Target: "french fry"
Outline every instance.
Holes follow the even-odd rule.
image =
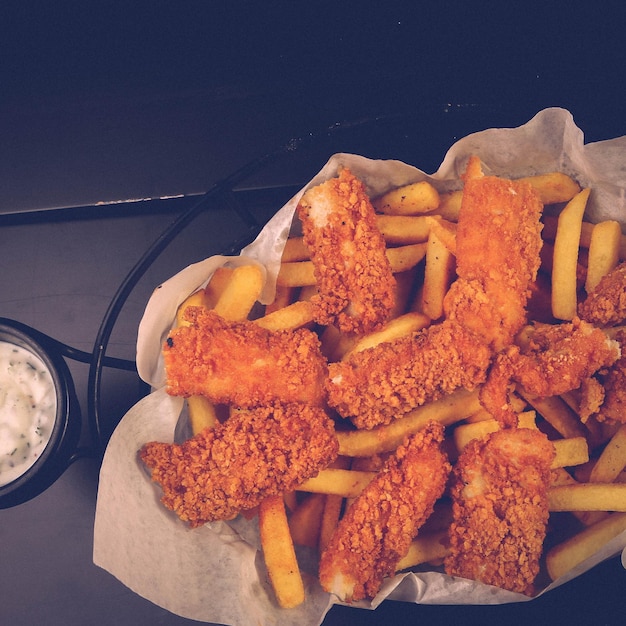
[[[454,424],[477,412],[480,408],[477,390],[470,392],[461,389],[441,399],[419,407],[387,425],[378,427],[371,430],[338,431],[339,449],[340,454],[353,457],[369,456],[391,451],[398,447],[406,436],[419,431],[431,420],[436,420],[447,426]]]
[[[622,471],[626,466],[626,424],[622,424],[609,441],[596,461],[590,474],[589,481],[596,483],[609,483],[615,481]]]
[[[457,191],[448,192],[440,194],[440,204],[438,208],[435,212],[437,215],[451,222],[457,222],[462,202],[463,194],[462,190],[455,190]]]
[[[485,436],[501,429],[499,422],[492,418],[479,421],[457,425],[453,432],[453,439],[458,453],[460,453],[471,440]],[[518,427],[523,428],[536,428],[535,420],[536,416],[535,411],[527,411],[518,415]]]
[[[280,269],[277,278],[277,285],[288,287],[301,287],[315,285],[316,283],[313,261],[299,261],[295,262],[281,263]],[[394,273],[405,271],[417,265],[424,259],[426,252],[426,243],[418,243],[392,248],[387,248],[386,253]]]
[[[405,245],[417,243],[422,243],[427,241],[430,228],[430,217],[420,215],[416,216],[400,215],[384,215],[376,214],[376,224],[388,245]]]
[[[434,232],[451,254],[456,255],[456,240],[457,224],[451,221],[445,219],[439,216],[427,216],[430,226],[430,232]]]
[[[215,270],[204,290],[205,296],[205,305],[208,308],[213,308],[222,294],[230,280],[234,271],[232,267],[221,266]]]
[[[584,189],[575,196],[560,213],[554,247],[554,251],[552,275],[552,311],[555,318],[562,320],[571,320],[576,316],[577,302],[577,273],[576,273],[582,221],[590,191],[590,189]]]
[[[268,315],[289,305],[295,300],[295,296],[298,290],[294,288],[282,286],[277,286],[276,288],[274,300],[265,307],[264,315]]]
[[[320,553],[325,549],[336,529],[340,518],[344,502],[343,496],[334,494],[326,494],[324,508],[320,525],[319,540],[318,546]]]
[[[620,225],[617,221],[608,220],[597,224],[593,228],[591,236],[587,266],[587,273],[585,287],[586,292],[589,293],[597,286],[603,276],[607,274],[619,264],[619,251],[622,234]]]
[[[603,546],[626,530],[626,513],[618,513],[610,516],[589,527],[565,541],[551,548],[546,555],[546,567],[550,577],[553,581],[564,575],[593,555]]]
[[[449,549],[447,545],[447,529],[434,532],[426,533],[420,532],[417,538],[412,541],[407,554],[400,559],[395,568],[397,572],[425,563],[436,561],[443,558],[449,553]]]
[[[283,608],[293,608],[301,604],[305,598],[304,586],[296,556],[282,496],[273,496],[263,501],[259,506],[258,516],[260,536],[266,568],[279,605]]]
[[[257,325],[272,331],[281,330],[293,330],[305,326],[313,321],[313,308],[309,301],[296,301],[290,305],[277,309],[262,317],[254,320]]]
[[[572,437],[574,438],[558,439],[552,441],[555,449],[555,457],[552,464],[552,468],[572,467],[586,463],[589,459],[589,450],[587,441],[585,437]]]
[[[604,511],[573,511],[569,512],[587,527],[605,518],[611,514]],[[566,485],[574,485],[579,484],[577,480],[571,476],[569,472],[563,468],[553,468],[551,472],[551,481],[550,486],[554,487]]]
[[[366,485],[372,480],[376,473],[371,471],[353,470],[333,468],[328,468],[319,472],[317,476],[308,479],[299,486],[297,490],[313,493],[335,495],[341,496],[347,498],[353,498],[358,496]]]
[[[295,262],[310,259],[310,252],[304,241],[303,237],[291,237],[286,240],[281,257],[282,262]]]
[[[392,319],[386,323],[381,330],[373,332],[358,339],[354,344],[350,350],[343,355],[342,359],[347,359],[352,354],[370,348],[374,347],[382,343],[389,342],[411,334],[430,325],[430,320],[427,316],[413,311]]]
[[[517,390],[520,394],[561,436],[565,438],[586,437],[588,433],[580,422],[577,416],[561,398],[557,396],[542,398],[533,397],[522,390]]]
[[[549,511],[553,512],[566,511],[597,511],[626,512],[626,484],[618,483],[580,483],[576,485],[566,485],[550,488],[548,494]]]
[[[520,179],[527,181],[538,193],[543,204],[545,205],[569,202],[581,189],[579,184],[570,177],[560,172],[551,172],[549,173],[526,177]]]
[[[444,244],[434,229],[432,229],[429,236],[426,257],[425,269],[422,293],[422,310],[431,320],[437,320],[443,316],[443,300],[453,279],[455,264],[455,257]]]
[[[220,296],[214,307],[214,311],[227,320],[236,321],[246,319],[260,295],[263,287],[264,279],[263,272],[259,266],[251,264],[236,267],[233,271],[231,277]]]
[[[294,544],[314,548],[318,546],[322,516],[324,511],[326,495],[324,494],[313,493],[297,506],[289,518],[289,526],[292,539]]]
[[[439,205],[439,195],[436,189],[427,181],[420,181],[391,190],[373,201],[374,208],[381,213],[391,215],[416,215],[426,213],[436,209]]]

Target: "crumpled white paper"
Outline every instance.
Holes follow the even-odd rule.
[[[316,581],[315,561],[309,553],[301,553],[307,594],[306,602],[294,610],[281,610],[275,605],[259,549],[256,522],[238,519],[230,523],[215,523],[191,530],[160,504],[158,490],[137,458],[137,452],[146,441],[173,441],[183,402],[165,394],[161,345],[173,322],[177,307],[188,295],[206,283],[215,269],[225,263],[238,264],[257,260],[265,269],[267,278],[262,300],[266,303],[272,300],[281,251],[291,226],[293,213],[304,188],[270,220],[256,241],[243,250],[240,257],[214,257],[188,267],[156,289],[140,324],[137,347],[137,360],[140,376],[156,390],[138,403],[124,416],[111,438],[101,468],[94,534],[94,562],[140,595],[178,615],[197,620],[239,626],[272,624],[318,626],[336,599],[323,592]],[[626,137],[584,145],[583,133],[575,124],[570,113],[560,108],[545,109],[523,126],[512,129],[492,129],[466,136],[452,146],[437,172],[431,175],[398,161],[380,161],[349,154],[335,154],[306,187],[312,186],[336,175],[340,167],[347,166],[364,181],[373,197],[394,186],[429,179],[440,191],[460,188],[460,176],[470,155],[477,154],[492,174],[516,177],[558,170],[572,175],[584,186],[593,186],[587,215],[591,220],[617,219],[626,231]],[[360,607],[374,608],[385,599],[433,604],[492,604],[530,600],[525,596],[434,572],[401,574],[387,581],[372,603],[358,603]],[[622,557],[626,567],[626,532],[589,560],[542,591],[544,593],[623,550]]]

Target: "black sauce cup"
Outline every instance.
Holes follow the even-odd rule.
[[[56,397],[56,415],[53,427],[47,444],[37,460],[21,475],[5,485],[0,486],[0,509],[12,507],[25,502],[37,496],[50,486],[58,479],[71,463],[79,441],[81,426],[81,414],[70,371],[64,359],[56,350],[50,338],[36,330],[13,320],[0,317],[0,341],[16,345],[28,351],[41,359],[50,373],[54,386]]]

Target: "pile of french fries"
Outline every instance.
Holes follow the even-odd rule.
[[[439,320],[443,314],[443,299],[455,277],[456,225],[463,191],[440,193],[428,182],[420,182],[393,190],[374,201],[378,225],[385,238],[388,256],[397,281],[397,303],[391,319],[381,330],[362,337],[346,336],[333,327],[315,327],[310,299],[316,288],[312,262],[301,237],[288,238],[284,249],[274,302],[260,315],[252,313],[264,283],[260,268],[254,265],[218,268],[206,287],[188,298],[179,311],[178,324],[185,324],[183,313],[188,306],[206,306],[229,320],[252,319],[262,327],[276,331],[310,327],[319,333],[324,355],[332,362],[343,359],[349,354],[409,334]],[[294,546],[300,545],[323,550],[345,509],[374,476],[386,454],[392,452],[406,436],[420,430],[429,420],[438,420],[447,427],[447,449],[452,461],[469,441],[498,429],[498,423],[480,407],[477,392],[460,391],[425,405],[390,424],[370,430],[338,429],[340,455],[336,463],[300,485],[296,492],[268,498],[257,509],[265,565],[279,605],[288,608],[303,603],[305,592]],[[553,581],[572,569],[626,529],[626,426],[601,424],[591,416],[580,419],[576,392],[549,398],[536,398],[519,391],[515,398],[521,426],[545,430],[553,442],[556,452],[549,495],[550,512],[567,514],[576,519],[575,532],[562,536],[550,535],[545,558],[547,574]],[[626,240],[617,223],[609,221],[594,225],[583,220],[590,189],[582,189],[569,177],[557,172],[524,179],[534,186],[546,206],[543,259],[534,300],[545,303],[553,321],[573,319],[579,299],[626,256]],[[443,499],[398,566],[398,571],[417,566],[440,565],[447,552],[446,536],[451,517],[450,505]],[[188,398],[188,413],[195,433],[216,423],[219,410],[203,397]],[[551,531],[560,532],[561,524],[550,524]]]

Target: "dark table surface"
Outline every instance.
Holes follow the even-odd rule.
[[[334,151],[354,152],[377,158],[398,158],[433,172],[455,139],[487,127],[521,125],[543,107],[558,106],[569,109],[589,142],[626,134],[621,75],[626,55],[622,34],[625,12],[620,3],[526,6],[515,15],[501,3],[485,3],[484,10],[455,3],[438,2],[437,8],[392,2],[366,9],[357,5],[278,3],[269,7],[208,8],[208,3],[149,3],[52,6],[6,2],[0,10],[0,316],[19,320],[79,349],[91,351],[101,321],[122,280],[152,242],[184,210],[222,178],[277,148],[284,154],[237,184],[237,190],[203,213],[171,243],[141,279],[126,301],[111,337],[108,355],[133,359],[137,325],[152,289],[185,265],[244,242],[303,183],[316,173]],[[91,562],[93,519],[98,476],[98,460],[85,458],[74,463],[54,485],[30,502],[0,512],[0,623],[24,626],[39,622],[69,626],[91,624],[192,624],[138,597]],[[545,597],[528,603],[495,607],[431,607],[388,602],[373,612],[334,607],[323,623],[451,622],[623,624],[626,574],[616,558]],[[103,378],[104,433],[108,433],[144,390],[134,373],[107,370]],[[87,365],[70,363],[83,413],[88,413]]]

